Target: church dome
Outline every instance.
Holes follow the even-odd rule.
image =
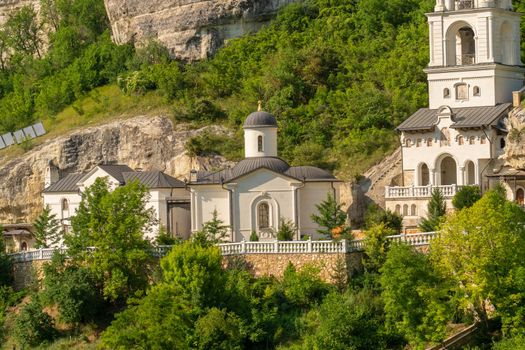
[[[269,127],[277,127],[277,122],[275,117],[271,114],[267,112],[262,111],[258,111],[252,113],[247,117],[243,126],[245,128]]]
[[[242,160],[233,167],[231,177],[236,178],[242,176],[260,168],[266,168],[273,171],[277,173],[283,174],[291,167],[285,161],[277,157],[253,157]]]

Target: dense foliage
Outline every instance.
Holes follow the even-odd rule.
[[[472,185],[474,186],[465,186],[460,189],[455,195],[452,200],[452,203],[455,209],[461,210],[461,209],[470,207],[477,201],[481,198],[481,192],[479,186]]]
[[[98,178],[91,187],[86,188],[82,194],[82,199],[75,216],[71,219],[72,231],[65,235],[65,243],[68,248],[68,254],[76,264],[85,264],[93,274],[96,280],[102,284],[104,297],[111,301],[122,301],[136,292],[145,288],[148,283],[148,271],[151,266],[151,244],[144,235],[152,229],[153,217],[152,209],[146,207],[148,199],[148,190],[136,180],[123,186],[119,186],[111,191],[106,178]],[[91,252],[88,247],[95,247]]]
[[[427,98],[425,76],[422,69],[428,61],[426,12],[432,8],[432,0],[393,1],[388,4],[375,0],[328,2],[321,0],[310,0],[288,6],[281,11],[275,21],[255,34],[231,41],[212,58],[201,63],[185,63],[168,60],[167,50],[153,42],[136,51],[129,46],[116,46],[109,41],[107,19],[102,0],[42,0],[44,23],[38,23],[33,11],[26,9],[6,24],[5,32],[8,37],[21,20],[28,28],[27,45],[6,41],[7,58],[1,71],[0,131],[12,130],[25,125],[37,118],[51,117],[94,87],[116,81],[125,93],[138,94],[153,89],[164,95],[171,105],[176,119],[206,123],[225,122],[236,128],[256,106],[257,100],[262,100],[265,108],[277,116],[281,131],[279,140],[281,156],[294,164],[309,164],[332,168],[337,167],[349,175],[357,174],[396,146],[396,135],[391,129],[419,107],[424,106]],[[222,142],[205,139],[196,140],[189,148],[195,154],[218,151],[234,158],[239,157],[234,143],[222,136]],[[49,46],[45,56],[42,42],[47,36]]]
[[[427,217],[422,220],[420,224],[420,230],[423,232],[433,232],[437,231],[442,222],[444,221],[447,209],[445,199],[440,189],[436,188],[432,192],[430,200],[427,205]]]
[[[59,220],[57,219],[56,214],[51,214],[51,210],[49,206],[46,206],[41,213],[34,223],[34,231],[33,235],[35,240],[35,248],[47,248],[51,246],[56,246],[60,241],[63,237],[63,233],[61,229]]]

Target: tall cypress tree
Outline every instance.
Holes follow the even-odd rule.
[[[333,195],[329,193],[327,199],[316,205],[319,214],[312,214],[311,219],[321,227],[317,231],[318,233],[331,238],[335,235],[342,238],[348,238],[350,230],[347,224],[347,214],[341,209],[341,205],[337,203]]]
[[[55,214],[51,214],[51,209],[47,206],[46,206],[40,216],[36,220],[34,224],[35,230],[34,235],[36,243],[35,246],[37,248],[47,248],[60,242],[61,236],[61,231],[59,222]]]
[[[424,232],[432,232],[437,230],[442,222],[446,213],[446,205],[444,197],[441,191],[437,188],[433,190],[427,209],[428,214],[427,218],[423,219],[420,225],[420,229]]]

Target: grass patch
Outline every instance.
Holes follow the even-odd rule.
[[[104,124],[117,119],[124,119],[143,114],[169,114],[169,105],[163,97],[158,93],[154,91],[141,95],[125,95],[116,85],[112,84],[97,88],[93,90],[56,115],[47,118],[42,121],[47,132],[44,136],[33,139],[30,145],[14,145],[6,148],[0,151],[0,159],[7,161],[19,156],[31,149],[42,144],[48,140],[64,135],[76,129]]]

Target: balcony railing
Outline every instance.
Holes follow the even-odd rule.
[[[342,240],[337,241],[316,241],[312,240],[304,241],[283,241],[261,242],[252,242],[244,241],[240,242],[219,244],[218,246],[223,256],[246,254],[330,254],[360,252],[364,250],[365,244],[363,239],[349,240]],[[15,253],[10,255],[14,262],[28,262],[42,260],[51,260],[52,256],[55,251],[59,251],[62,253],[67,253],[67,249],[63,247],[59,248],[47,248],[31,251]],[[428,232],[424,233],[407,234],[388,236],[387,239],[393,242],[403,242],[412,246],[421,246],[428,245],[433,238],[438,236],[438,232]],[[160,258],[166,255],[170,251],[173,246],[157,246],[151,252],[154,257]],[[87,248],[87,252],[93,252],[95,248]]]
[[[470,9],[474,8],[474,1],[472,0],[457,0],[455,4],[457,6],[455,6],[457,10]]]
[[[456,58],[456,65],[468,65],[475,64],[475,54],[461,54],[463,55],[458,55]]]
[[[446,185],[436,186],[432,185],[424,186],[391,187],[387,186],[385,188],[385,198],[389,199],[398,198],[427,198],[431,197],[433,190],[437,188],[440,190],[444,197],[449,198],[453,197],[463,186],[459,186],[454,184],[455,185]]]

